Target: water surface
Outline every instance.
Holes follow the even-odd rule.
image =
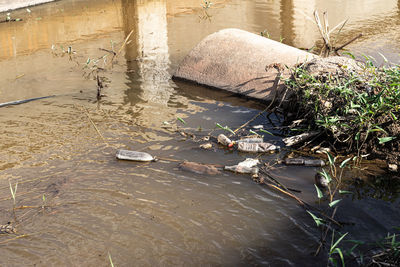
[[[0,109],[0,155],[1,225],[13,220],[9,182],[18,183],[16,205],[40,207],[17,210],[18,234],[28,236],[10,240],[13,236],[0,236],[1,265],[90,265],[109,266],[108,252],[116,266],[193,265],[317,265],[324,261],[324,256],[312,257],[319,242],[319,233],[312,220],[295,201],[253,182],[248,176],[225,173],[215,176],[196,175],[178,170],[178,162],[185,160],[215,164],[232,165],[250,156],[218,147],[211,151],[198,149],[199,142],[186,139],[174,131],[178,125],[200,137],[211,131],[217,122],[235,129],[265,108],[263,104],[205,88],[172,81],[170,77],[179,62],[197,42],[209,34],[223,28],[234,27],[257,33],[267,30],[272,38],[297,47],[310,48],[318,42],[318,33],[314,25],[305,16],[315,9],[328,10],[331,26],[347,18],[351,18],[343,33],[343,41],[362,32],[364,36],[348,47],[357,54],[372,54],[380,62],[378,51],[394,62],[398,61],[399,44],[398,40],[399,10],[397,1],[326,1],[218,1],[205,13],[198,0],[172,1],[97,1],[77,0],[56,2],[31,8],[31,14],[24,9],[11,13],[24,21],[0,24],[0,102],[51,95],[55,97]],[[390,203],[369,198],[352,201],[349,196],[338,216],[360,226],[357,231],[348,226],[353,238],[372,239],[382,236],[400,223],[399,202],[395,199]],[[83,67],[89,58],[93,61],[107,54],[103,49],[118,49],[132,29],[132,41],[121,52],[114,67],[103,75],[110,81],[100,102],[96,102],[96,82],[83,77]],[[316,201],[313,183],[316,168],[283,167],[274,171],[286,185],[302,190],[301,197],[312,204]],[[163,159],[154,163],[135,163],[115,160],[115,151],[119,148],[145,151]],[[270,129],[280,121],[273,114],[270,121],[262,117],[252,123]],[[70,60],[68,55],[61,57],[59,52],[69,46],[75,52]],[[262,155],[262,161],[271,162],[281,155]],[[265,136],[265,140],[281,144],[279,137]],[[188,124],[182,125],[176,117],[183,118]],[[58,55],[51,53],[53,44]],[[108,62],[98,61],[99,67]]]

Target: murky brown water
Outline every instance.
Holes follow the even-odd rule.
[[[28,208],[17,211],[18,233],[28,235],[17,239],[12,236],[0,236],[0,264],[10,266],[30,265],[109,266],[108,251],[117,266],[190,265],[321,265],[324,259],[311,256],[317,245],[319,234],[312,220],[294,201],[264,187],[256,185],[249,177],[227,173],[213,177],[190,174],[177,169],[177,162],[164,160],[154,163],[141,164],[115,160],[116,148],[146,151],[159,157],[231,165],[249,156],[225,150],[205,151],[198,149],[198,143],[182,140],[182,136],[165,127],[163,122],[168,121],[174,126],[178,116],[188,121],[186,127],[197,129],[200,125],[204,134],[214,128],[216,122],[236,128],[259,112],[263,105],[216,91],[171,81],[170,74],[188,51],[205,36],[222,28],[236,27],[255,32],[268,31],[272,38],[299,47],[311,48],[319,36],[316,29],[301,13],[311,13],[313,9],[328,10],[332,26],[348,17],[350,21],[343,34],[346,39],[363,32],[364,36],[349,47],[357,53],[371,54],[379,60],[379,51],[398,64],[400,12],[397,1],[237,1],[218,1],[209,11],[206,19],[199,0],[152,1],[104,0],[92,1],[61,1],[32,8],[30,14],[24,10],[11,12],[14,18],[23,18],[21,22],[0,24],[0,102],[51,95],[56,97],[0,109],[0,193],[1,225],[12,220],[12,204],[8,181],[18,182],[17,206],[42,206],[44,194],[47,209]],[[363,200],[345,200],[345,208],[339,210],[344,218],[360,226],[352,235],[354,239],[373,239],[400,225],[399,201],[385,202],[368,198]],[[132,28],[135,36],[122,53],[112,71],[105,74],[111,82],[104,92],[107,96],[96,104],[96,82],[82,78],[82,67],[88,58],[95,59],[106,54],[98,48],[110,49],[112,42],[118,48]],[[314,168],[284,168],[277,171],[288,185],[303,190],[301,197],[310,202],[316,201],[313,183]],[[57,57],[50,52],[52,44],[72,47],[75,52],[72,62],[66,57]],[[104,137],[104,142],[88,120],[88,113]],[[266,140],[279,143],[279,138],[266,136]],[[271,162],[277,155],[262,157]],[[264,119],[253,124],[267,123]]]

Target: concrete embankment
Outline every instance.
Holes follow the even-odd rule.
[[[186,80],[207,86],[225,90],[252,98],[267,101],[272,100],[275,96],[275,89],[279,95],[283,87],[281,82],[278,86],[274,86],[278,72],[275,67],[268,68],[268,66],[292,66],[296,64],[316,57],[315,55],[252,33],[237,29],[225,29],[208,36],[192,49],[179,66],[174,75],[174,78]],[[283,74],[287,73],[286,68],[282,68]]]
[[[0,12],[2,12],[17,9],[19,8],[31,6],[48,2],[56,1],[54,0],[0,0]]]

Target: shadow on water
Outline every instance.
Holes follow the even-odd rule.
[[[185,54],[203,37],[222,28],[237,27],[258,33],[267,29],[272,38],[300,47],[311,47],[316,41],[317,32],[298,10],[308,12],[314,8],[329,8],[333,25],[352,13],[356,19],[344,36],[363,30],[371,33],[353,47],[362,47],[379,35],[392,40],[390,34],[398,24],[398,2],[388,1],[386,7],[376,0],[369,3],[364,12],[347,7],[340,11],[325,1],[222,1],[210,10],[211,18],[208,22],[198,18],[202,11],[198,0],[150,1],[98,1],[74,0],[33,7],[31,15],[22,10],[12,12],[13,16],[24,18],[20,23],[0,24],[0,92],[1,102],[52,94],[62,95],[56,98],[0,109],[0,171],[0,191],[4,197],[0,202],[2,225],[10,219],[11,200],[8,181],[19,182],[16,207],[24,205],[33,207],[17,209],[18,233],[29,235],[10,241],[11,236],[0,236],[1,265],[57,265],[107,265],[109,251],[116,266],[145,265],[291,265],[312,266],[324,264],[326,256],[311,256],[318,245],[319,233],[311,218],[295,201],[265,187],[257,185],[247,176],[225,173],[211,177],[184,172],[178,169],[176,161],[188,160],[205,163],[232,165],[251,156],[215,146],[210,152],[198,148],[200,143],[183,137],[174,131],[176,124],[201,137],[214,129],[217,122],[235,129],[264,109],[263,104],[222,92],[170,80],[171,74]],[[360,199],[348,197],[337,214],[339,219],[353,223],[344,229],[354,238],[370,240],[384,235],[400,222],[397,195],[392,195],[392,203],[367,197]],[[107,96],[95,104],[96,86],[94,80],[83,80],[81,67],[69,62],[67,58],[53,57],[50,52],[51,45],[73,46],[78,62],[102,56],[101,48],[119,47],[131,30],[135,30],[131,41],[123,50],[112,71],[105,74],[111,82],[104,92]],[[314,175],[317,168],[281,167],[275,171],[286,185],[302,190],[301,197],[310,203],[315,203]],[[172,159],[142,164],[115,160],[115,151],[119,148],[145,151],[160,157]],[[280,120],[272,115],[270,123],[262,116],[249,126],[262,125],[267,129]],[[391,25],[383,30],[364,18],[368,16]],[[262,161],[271,162],[284,154],[261,156]],[[264,140],[281,144],[280,137],[265,135]],[[185,126],[176,120],[178,116],[186,120]],[[93,129],[95,124],[102,137]]]

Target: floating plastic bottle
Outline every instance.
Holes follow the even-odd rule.
[[[263,143],[263,138],[244,138],[246,139],[242,139],[235,141],[238,143],[244,142],[245,143]]]
[[[242,173],[246,173],[250,174],[257,175],[259,171],[258,167],[255,167],[256,165],[260,163],[258,159],[254,159],[248,158],[247,159],[241,162],[236,165],[230,166],[225,166],[225,168],[223,169],[228,170],[233,172]]]
[[[156,160],[149,154],[144,152],[141,152],[126,150],[121,149],[117,151],[116,156],[119,159],[123,160],[140,161],[144,162]]]
[[[279,151],[280,147],[272,144],[270,143],[249,143],[242,142],[238,143],[238,150],[244,152],[259,152],[263,153],[268,152]]]
[[[217,140],[218,138],[218,143],[219,143],[226,146],[231,147],[233,146],[233,142],[227,137],[223,134],[219,134]]]
[[[281,162],[287,165],[300,165],[317,167],[321,167],[325,166],[325,162],[323,160],[317,159],[313,159],[295,158],[288,158],[284,160]]]
[[[225,166],[225,168],[223,169],[238,173],[248,174],[252,174],[254,175],[258,174],[259,170],[258,167],[254,167],[250,168],[246,166],[243,166],[236,165],[232,166]]]

